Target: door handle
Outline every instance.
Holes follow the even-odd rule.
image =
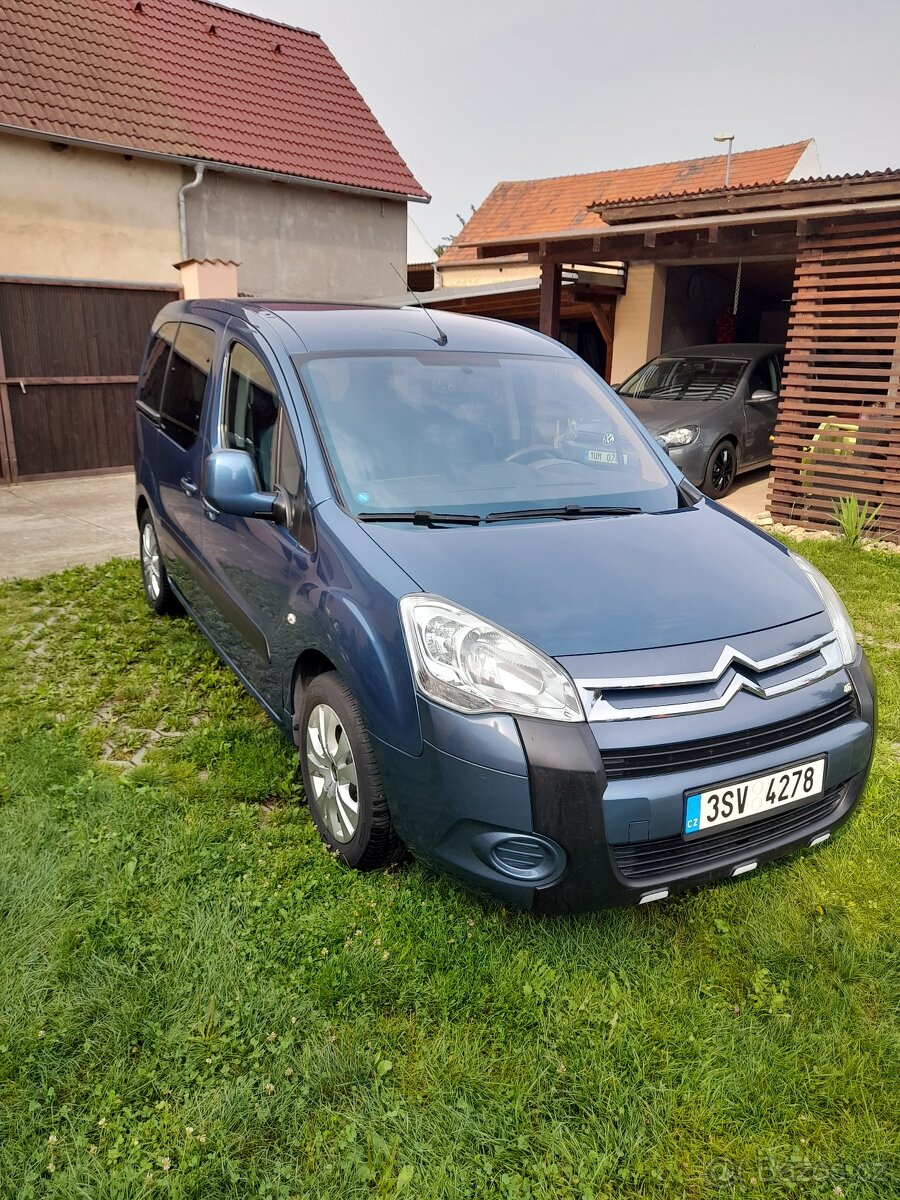
[[[180,484],[185,494],[189,497],[196,497],[199,493],[199,486],[187,477],[182,477],[180,480]]]

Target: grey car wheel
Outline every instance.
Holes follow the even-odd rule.
[[[736,477],[737,469],[737,458],[735,446],[729,441],[722,441],[715,448],[710,457],[702,487],[704,494],[713,499],[722,499],[730,490]]]
[[[312,792],[310,799],[315,803],[332,839],[342,844],[348,843],[356,833],[359,823],[359,802],[357,769],[349,739],[338,715],[329,705],[322,703],[315,706],[309,715],[306,731],[306,756]]]
[[[159,615],[169,614],[173,615],[181,611],[181,605],[171,588],[163,562],[155,526],[149,511],[145,510],[139,518],[139,553],[142,579],[145,597],[150,607]]]
[[[295,694],[295,712],[300,716],[296,726],[302,777],[310,813],[323,841],[348,865],[363,870],[383,868],[402,859],[404,848],[394,829],[372,745],[353,694],[336,672],[328,671],[311,679],[305,686],[298,682]]]

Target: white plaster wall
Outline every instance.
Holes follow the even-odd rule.
[[[73,147],[60,151],[43,141],[0,133],[0,275],[81,279],[180,286],[180,275],[173,265],[181,259],[177,198],[179,187],[193,178],[193,171],[180,165]],[[406,278],[406,203],[208,170],[200,186],[187,194],[189,257],[237,260],[239,290],[244,295],[292,298],[365,300],[397,291],[399,282],[390,265]]]
[[[820,160],[816,142],[813,138],[802,153],[787,180],[800,180],[820,177],[822,173]]]
[[[179,275],[173,265],[180,257],[176,196],[183,172],[177,165],[136,158],[129,162],[121,155],[71,148],[58,152],[47,142],[0,134],[0,274],[161,284],[178,287]]]
[[[616,384],[623,382],[630,374],[660,352],[665,301],[667,267],[654,263],[633,263],[629,265],[625,293],[618,297],[615,318],[611,380]]]
[[[442,259],[438,259],[436,265],[441,275],[443,287],[457,287],[480,286],[512,281],[528,278],[540,278],[540,269],[538,265],[526,262],[505,264],[501,266],[495,265],[488,260],[479,263],[442,266]]]
[[[400,283],[390,264],[406,279],[406,203],[219,173],[209,172],[200,187],[187,194],[190,257],[230,259],[239,262],[238,285],[242,295],[289,298],[365,300],[396,292]]]

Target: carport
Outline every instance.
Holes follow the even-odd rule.
[[[523,253],[541,268],[540,329],[557,336],[563,262],[627,262],[630,288],[635,264],[662,269],[656,317],[680,346],[696,339],[700,302],[712,296],[719,311],[740,278],[744,304],[732,329],[721,330],[724,340],[786,339],[787,349],[769,492],[769,509],[774,519],[815,526],[832,524],[834,499],[850,493],[883,505],[877,527],[882,536],[897,538],[900,531],[900,171],[708,191],[591,206],[606,226],[580,237],[487,242],[476,247],[481,259]]]
[[[617,296],[624,292],[626,272],[623,266],[607,263],[601,270],[589,270],[567,267],[560,271],[557,311],[553,322],[554,336],[581,356],[607,381],[611,379],[613,339]],[[543,330],[541,279],[536,273],[534,277],[511,282],[459,287],[441,287],[422,298],[429,308],[492,317]],[[409,297],[401,297],[403,303],[409,303]]]

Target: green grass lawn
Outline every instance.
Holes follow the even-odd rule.
[[[156,620],[144,606],[136,563],[118,563],[0,587],[0,1196],[104,1198],[473,1197],[524,1198],[898,1196],[900,836],[900,558],[808,541],[803,549],[843,592],[881,686],[880,736],[872,777],[858,813],[830,845],[742,880],[641,909],[542,921],[478,899],[415,864],[363,877],[344,869],[323,849],[301,802],[292,752],[187,620]]]

